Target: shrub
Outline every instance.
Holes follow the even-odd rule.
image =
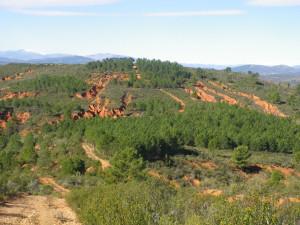
[[[235,148],[232,155],[232,161],[240,168],[245,168],[247,165],[247,161],[251,156],[251,152],[250,154],[249,150],[247,146],[240,146],[236,148]]]

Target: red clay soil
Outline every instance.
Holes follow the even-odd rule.
[[[208,94],[205,90],[205,87],[202,82],[198,82],[194,87],[195,87],[197,98],[205,102],[217,103],[215,102],[217,102],[216,98],[212,95]],[[187,93],[191,93],[192,91],[188,89]]]
[[[0,98],[0,100],[18,99],[21,99],[29,97],[34,97],[38,94],[37,93],[29,92],[7,92],[4,96]]]
[[[260,107],[265,113],[271,114],[275,116],[282,117],[288,117],[278,109],[278,107],[264,100],[263,100],[259,97],[252,94],[245,93],[241,92],[236,92],[236,94],[246,98],[253,101],[256,105]]]
[[[180,104],[180,107],[179,112],[181,113],[185,111],[185,105],[184,101],[179,98],[171,93],[165,90],[161,89],[160,90],[160,91],[169,96],[178,103]]]
[[[92,99],[96,98],[97,95],[101,94],[101,92],[103,92],[111,80],[128,80],[128,74],[122,74],[114,73],[116,74],[102,76],[98,74],[93,74],[91,79],[87,81],[87,83],[92,85],[91,89],[86,92],[80,93],[75,94],[75,97],[83,99],[83,98],[88,99]],[[98,77],[101,76],[100,78]]]
[[[222,98],[221,102],[224,102],[231,105],[237,105],[238,103],[239,102],[235,99],[229,96],[219,92],[216,90],[209,87],[202,82],[198,82],[204,91],[209,92],[207,93],[211,93],[218,96]]]
[[[110,75],[107,75],[101,78],[97,77],[91,79],[87,82],[93,84],[92,88],[89,91],[79,94],[74,95],[79,98],[84,98],[93,100],[89,107],[87,111],[77,113],[73,113],[72,116],[73,120],[77,120],[81,118],[92,118],[98,116],[102,118],[110,117],[115,118],[123,117],[126,109],[128,105],[132,99],[132,95],[124,94],[121,98],[121,105],[119,108],[115,108],[111,109],[107,106],[109,104],[105,101],[104,103],[98,96],[103,92],[111,80],[128,80],[128,74],[114,74]],[[100,76],[97,73],[96,76]]]
[[[121,97],[121,106],[118,108],[109,109],[106,100],[104,103],[99,99],[96,100],[96,102],[90,105],[88,110],[84,112],[74,113],[72,115],[73,120],[77,120],[81,118],[88,118],[86,119],[92,118],[98,116],[101,118],[106,118],[108,117],[113,118],[117,118],[125,116],[125,111],[128,105],[132,100],[132,96],[126,93]]]

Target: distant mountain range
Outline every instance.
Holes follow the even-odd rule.
[[[284,74],[291,75],[295,74],[293,75],[299,74],[300,76],[300,66],[294,66],[294,67],[283,65],[272,66],[256,65],[242,65],[244,66],[233,67],[232,70],[236,72],[248,73],[248,71],[252,71],[253,72],[258,73],[265,76],[272,75]]]
[[[102,60],[108,58],[119,58],[128,57],[128,56],[106,53],[102,53],[91,55],[86,56],[63,54],[43,54],[22,50],[18,50],[16,51],[0,51],[0,65],[12,63],[21,63],[44,64],[84,64],[93,61],[98,60]],[[291,77],[300,77],[300,65],[292,67],[285,65],[270,66],[260,65],[242,65],[238,66],[226,65],[204,64],[181,64],[188,67],[198,68],[197,67],[221,70],[227,67],[231,67],[234,72],[248,73],[248,71],[258,73],[264,77],[280,77],[284,78]]]
[[[98,54],[85,56],[76,55],[60,54],[43,54],[22,50],[19,50],[15,51],[0,51],[0,64],[19,63],[45,64],[84,64],[93,61],[98,60],[102,60],[108,58],[120,58],[127,57],[127,56],[105,53]]]

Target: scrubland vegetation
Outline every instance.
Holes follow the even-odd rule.
[[[285,84],[277,85],[260,81],[257,74],[242,75],[229,70],[219,71],[187,68],[175,63],[138,59],[110,59],[85,65],[66,66],[62,65],[10,65],[0,67],[1,77],[14,75],[29,70],[33,70],[19,79],[12,79],[0,81],[1,97],[11,93],[34,92],[37,96],[25,97],[14,97],[0,101],[0,120],[4,126],[0,130],[0,200],[6,200],[21,193],[42,194],[49,194],[56,191],[38,181],[42,177],[53,177],[57,183],[72,191],[65,197],[76,212],[81,222],[88,225],[129,225],[152,224],[163,225],[176,224],[192,225],[205,224],[210,225],[253,224],[295,224],[300,218],[300,127],[298,123],[300,106],[299,88]],[[72,117],[72,112],[85,110],[96,104],[104,108],[115,108],[121,103],[126,113],[122,116],[113,118],[94,115],[76,120]],[[119,80],[115,79],[106,86],[101,86],[93,98],[76,98],[76,93],[81,93],[91,88],[93,79],[122,73],[126,79]],[[282,111],[287,117],[274,116],[250,99],[236,94],[241,92],[255,95]],[[90,144],[95,155],[109,163],[106,169],[101,166],[101,162],[90,157],[82,146],[85,142]],[[199,93],[213,96],[217,102],[205,102],[197,95],[195,84],[200,82],[205,85]],[[160,90],[166,88],[185,103],[184,111],[180,111],[180,104]],[[223,101],[224,95],[237,100],[238,104],[231,105]],[[19,112],[27,112],[31,115],[26,121],[17,117]],[[123,96],[131,95],[131,100],[124,104]],[[186,92],[191,89],[193,93]]]

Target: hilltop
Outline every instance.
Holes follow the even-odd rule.
[[[300,126],[300,87],[263,81],[254,73],[244,74],[233,71],[229,68],[219,70],[185,67],[180,64],[155,60],[124,58],[115,58],[81,64],[11,64],[0,66],[0,188],[1,212],[5,212],[6,217],[0,217],[0,222],[16,224],[24,223],[41,224],[46,217],[58,224],[94,224],[155,224],[159,225],[168,224],[295,224],[300,216],[299,194],[300,160]],[[26,205],[18,217],[11,209],[18,210],[18,204]],[[46,206],[47,198],[52,204]]]

